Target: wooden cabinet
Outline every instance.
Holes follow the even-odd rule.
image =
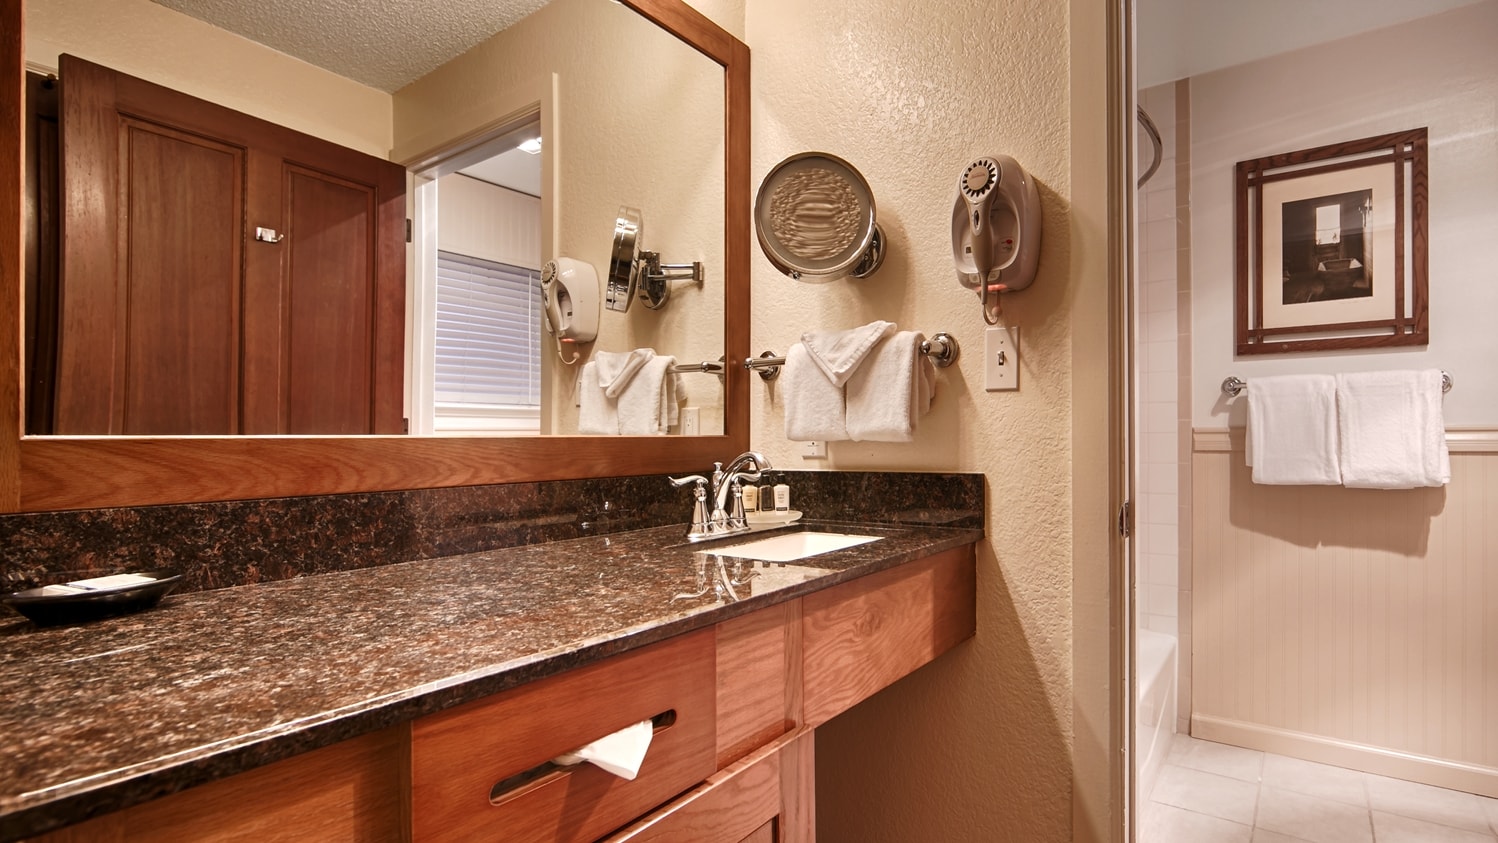
[[[930,661],[975,632],[975,553],[969,545],[832,587],[379,732],[315,751],[48,835],[47,842],[144,840],[408,840],[607,841],[614,843],[804,843],[815,840],[814,728]],[[626,781],[587,764],[556,769],[549,759],[647,717],[658,726],[636,780]]]

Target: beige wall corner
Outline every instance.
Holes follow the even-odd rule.
[[[1069,46],[1077,15],[1102,17],[1103,5],[977,4],[960,0],[874,0],[864,4],[753,0],[746,6],[746,39],[753,53],[753,187],[780,159],[811,149],[839,155],[861,171],[873,190],[890,247],[884,267],[866,280],[802,283],[780,275],[757,250],[752,258],[752,351],[785,351],[804,331],[853,327],[879,318],[894,321],[903,329],[955,333],[965,352],[957,365],[941,371],[934,406],[910,444],[832,443],[827,461],[807,461],[783,435],[784,395],[775,384],[752,383],[753,444],[779,465],[800,469],[977,471],[988,477],[988,538],[978,551],[978,633],[971,641],[818,730],[818,828],[820,840],[1070,840],[1073,826],[1073,583],[1106,572],[1106,541],[1085,572],[1073,572],[1075,521],[1107,523],[1107,494],[1081,511],[1073,503],[1075,477],[1093,478],[1105,463],[1092,455],[1107,432],[1106,420],[1080,427],[1073,378],[1079,367],[1100,370],[1104,385],[1086,412],[1096,412],[1106,400],[1107,279],[1100,263],[1078,263],[1078,251],[1101,252],[1104,221],[1093,217],[1081,232],[1072,220],[1078,188],[1073,137],[1104,133],[1104,113],[1088,114],[1083,128],[1075,127]],[[1040,273],[1033,286],[1004,300],[1006,323],[1023,329],[1019,392],[983,391],[983,322],[975,296],[957,282],[951,256],[950,221],[958,171],[976,155],[1013,155],[1040,184],[1044,226]],[[1075,468],[1077,442],[1087,443],[1086,470]],[[1090,185],[1089,202],[1106,187]]]

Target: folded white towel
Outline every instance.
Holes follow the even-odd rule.
[[[1445,440],[1440,371],[1434,369],[1419,371],[1389,371],[1337,375],[1336,384],[1339,421],[1342,481],[1347,487],[1397,489],[1445,485],[1450,479],[1450,459]]]
[[[1247,459],[1254,483],[1285,485],[1337,485],[1342,481],[1337,448],[1337,419],[1336,380],[1329,375],[1254,376],[1248,389]]]
[[[789,349],[780,379],[785,400],[785,434],[787,439],[794,441],[838,441],[848,439],[845,417],[845,400],[843,388],[833,383],[816,363],[803,343],[795,343]]]
[[[933,363],[919,350],[924,338],[920,332],[899,332],[877,344],[869,353],[863,364],[855,370],[846,385],[846,423],[849,437],[856,441],[908,442],[913,440],[917,421],[929,408],[934,392],[935,376]]]
[[[618,435],[620,431],[617,399],[608,397],[600,385],[598,366],[596,362],[590,361],[583,366],[580,376],[578,403],[579,403],[579,433],[586,435]]]
[[[619,433],[623,435],[659,435],[667,433],[676,416],[676,377],[669,371],[676,361],[673,356],[657,355],[647,360],[617,398]]]
[[[834,385],[844,386],[848,379],[878,342],[893,333],[896,326],[892,322],[876,321],[866,325],[851,329],[839,331],[807,332],[801,338],[811,359],[826,375]]]
[[[598,384],[609,398],[618,398],[644,364],[655,356],[654,349],[640,348],[625,352],[596,352],[593,356],[593,362],[597,363]]]
[[[635,778],[647,752],[653,737],[653,724],[651,720],[644,720],[592,742],[569,753],[556,757],[552,762],[561,766],[572,766],[586,761],[628,781]]]

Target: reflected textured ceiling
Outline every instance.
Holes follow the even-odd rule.
[[[155,2],[371,87],[391,93],[417,79],[544,5],[547,0],[248,0],[155,0]]]

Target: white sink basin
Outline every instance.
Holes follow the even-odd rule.
[[[783,534],[735,545],[715,548],[706,552],[756,560],[776,562],[788,562],[819,554],[880,540],[883,536],[877,536],[807,531]]]

